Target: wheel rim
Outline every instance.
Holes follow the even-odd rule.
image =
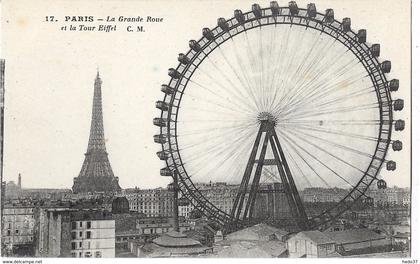
[[[363,66],[368,74],[376,93],[379,111],[378,140],[369,165],[365,173],[350,192],[335,206],[312,218],[313,226],[325,226],[333,219],[349,208],[351,204],[361,198],[377,176],[384,160],[391,138],[392,119],[391,98],[387,79],[381,69],[381,63],[371,53],[371,48],[364,42],[360,43],[358,35],[351,30],[343,32],[343,23],[336,21],[326,22],[326,15],[319,13],[314,17],[310,17],[308,9],[298,9],[298,13],[292,16],[290,7],[281,7],[278,15],[273,16],[271,8],[261,9],[261,16],[256,18],[252,11],[243,14],[244,22],[240,24],[236,17],[226,21],[230,34],[218,26],[210,31],[212,36],[208,37],[204,36],[197,42],[200,47],[196,52],[193,48],[185,55],[189,62],[185,65],[181,62],[175,70],[181,75],[171,79],[168,86],[175,89],[175,93],[171,95],[165,95],[164,102],[168,103],[168,111],[162,111],[161,117],[166,121],[166,125],[161,128],[161,135],[166,135],[167,143],[162,144],[162,150],[168,154],[166,162],[169,169],[178,173],[180,180],[180,189],[183,195],[197,208],[221,223],[226,223],[230,221],[230,215],[215,206],[206,199],[195,186],[188,173],[182,160],[178,142],[178,120],[180,105],[184,95],[185,89],[197,68],[220,45],[243,32],[266,26],[281,25],[290,25],[294,27],[304,27],[325,34],[339,42],[350,50]]]

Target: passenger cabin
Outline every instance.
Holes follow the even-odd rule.
[[[389,83],[389,88],[391,92],[393,92],[398,91],[399,87],[399,80],[397,79],[392,79]]]
[[[179,79],[181,76],[181,75],[178,71],[173,68],[170,68],[168,71],[168,75],[173,78],[175,79]]]
[[[332,9],[326,9],[325,13],[325,17],[324,19],[326,23],[332,23],[334,20],[334,10]]]
[[[347,17],[348,18],[343,18],[342,23],[342,30],[345,32],[347,32],[351,30],[351,19]]]
[[[386,189],[387,187],[387,186],[386,182],[382,179],[381,179],[377,181],[377,188],[380,189]]]
[[[253,4],[252,7],[252,11],[255,17],[258,18],[262,16],[262,14],[260,5],[256,4]]]
[[[182,53],[181,52],[178,56],[178,61],[183,64],[186,65],[190,63],[190,61],[188,57]]]
[[[391,61],[386,60],[388,61],[383,61],[380,66],[381,69],[383,73],[390,73],[391,69]]]
[[[161,101],[157,101],[155,104],[156,108],[157,108],[163,111],[167,111],[169,107],[169,105],[165,102]]]
[[[366,41],[367,35],[367,31],[364,29],[360,29],[357,34],[358,42],[361,43],[365,43]]]
[[[293,16],[294,16],[298,15],[299,11],[297,4],[295,1],[290,1],[289,4],[290,15]]]
[[[167,152],[163,151],[160,151],[156,153],[160,160],[164,160],[168,159],[169,156]]]
[[[275,16],[279,14],[279,10],[280,8],[277,2],[278,1],[271,1],[270,4],[270,8],[273,16]]]
[[[370,49],[370,51],[372,55],[372,56],[377,57],[381,56],[380,55],[380,44],[373,44]]]
[[[394,161],[388,161],[386,165],[387,170],[390,171],[394,171],[396,168],[396,162]]]
[[[307,15],[312,18],[316,17],[317,12],[316,7],[314,3],[311,3],[307,5]]]
[[[160,175],[163,176],[172,176],[173,174],[171,170],[167,167],[163,168],[160,170]]]
[[[234,15],[235,19],[239,22],[237,23],[243,23],[245,20],[245,18],[241,10],[237,9],[234,11]]]
[[[212,31],[208,28],[203,28],[202,30],[202,34],[206,39],[210,41],[214,39],[214,35]]]
[[[393,107],[394,105],[394,110],[397,111],[401,111],[404,107],[404,100],[400,99],[396,99],[394,102]]]
[[[161,134],[157,135],[154,135],[154,142],[157,143],[163,144],[166,143],[166,136]]]
[[[403,120],[396,120],[394,126],[396,131],[400,131],[404,130],[405,126],[405,121]]]
[[[394,141],[392,144],[392,148],[394,151],[398,151],[402,150],[402,142],[398,140]]]
[[[168,95],[170,95],[174,93],[175,91],[175,90],[167,85],[163,84],[162,86],[161,84],[161,91]]]
[[[217,23],[220,28],[224,31],[228,31],[229,30],[229,26],[225,18],[218,18]]]
[[[193,40],[190,40],[189,43],[189,47],[196,52],[199,52],[201,50],[201,46],[199,45],[197,41]]]
[[[166,127],[167,119],[163,118],[154,118],[153,120],[153,124],[156,126],[161,127]]]

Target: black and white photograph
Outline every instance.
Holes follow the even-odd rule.
[[[283,259],[320,258],[332,261],[356,258],[365,262],[376,257],[394,263],[417,263],[415,198],[419,182],[415,172],[413,119],[414,88],[413,53],[420,43],[414,39],[412,2],[405,0],[313,0],[307,1],[135,0],[3,0],[1,4],[0,49],[1,135],[0,139],[1,199],[1,263],[58,263],[74,263],[71,258],[92,258],[87,263],[135,262],[153,258],[181,258],[210,259]]]

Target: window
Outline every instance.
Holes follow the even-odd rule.
[[[90,249],[90,240],[87,244],[87,248]]]
[[[79,252],[79,256],[81,259],[82,255],[82,252]]]
[[[7,236],[10,236],[11,234],[11,230],[7,230]]]
[[[81,230],[79,233],[79,237],[82,238],[83,236],[83,232]]]
[[[87,251],[89,252],[85,252],[85,257],[88,258],[92,257],[91,252]]]
[[[76,258],[76,256],[77,256],[75,252],[72,252],[71,255],[72,258]]]
[[[76,229],[76,222],[72,222],[72,229]]]
[[[82,242],[79,242],[79,248],[82,248]]]
[[[76,249],[76,244],[77,243],[73,242],[71,244],[71,249],[74,250]]]
[[[72,232],[71,234],[71,238],[74,239],[76,239],[76,232]]]
[[[15,232],[17,234],[19,234],[19,230],[16,229]]]
[[[87,231],[86,234],[86,238],[89,239],[91,238],[91,231]]]
[[[101,258],[102,256],[102,255],[100,251],[96,251],[95,254],[95,258]]]
[[[89,220],[87,223],[87,229],[90,229],[91,227],[91,222]]]
[[[328,244],[325,246],[326,250],[331,250],[332,249],[332,245],[330,244]]]
[[[81,228],[83,226],[83,222],[80,222],[79,225]]]

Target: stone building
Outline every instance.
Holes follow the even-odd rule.
[[[194,207],[191,203],[187,202],[182,205],[179,205],[179,215],[180,217],[189,218],[191,213],[194,209]]]
[[[71,211],[75,211],[64,207],[46,208],[40,207],[36,209],[35,216],[35,251],[36,257],[51,257],[70,256],[70,247],[65,247],[64,243],[60,243],[64,240],[70,241],[70,215]],[[68,229],[68,232],[61,232],[67,229]]]
[[[107,211],[97,210],[90,210],[72,209],[63,207],[47,208],[39,208],[36,214],[36,239],[35,243],[36,251],[38,257],[66,257],[87,258],[94,257],[98,258],[103,257],[115,257],[115,221]]]
[[[311,188],[305,188],[300,194],[302,198],[303,202],[311,203],[322,202],[320,203],[333,202],[338,202],[345,197],[350,190],[343,189],[339,188],[329,188],[313,187]]]
[[[405,188],[394,187],[390,188],[380,189],[375,188],[369,189],[366,194],[368,196],[373,198],[375,207],[376,206],[410,206],[411,203],[410,190],[409,188]]]
[[[134,211],[143,213],[149,217],[168,217],[172,216],[173,210],[173,192],[165,188],[147,189],[136,189],[125,190],[124,194],[129,202],[130,211]],[[260,185],[259,191],[255,203],[254,215],[261,219],[281,219],[289,215],[289,210],[287,200],[281,183],[266,183]],[[197,188],[206,199],[220,209],[230,214],[238,191],[239,185],[230,185],[224,182],[211,182],[209,183],[200,183],[194,184]],[[190,213],[194,210],[194,206],[186,200],[181,197],[179,200],[179,216],[190,218]]]
[[[144,214],[136,212],[129,212],[131,213],[117,214],[113,214],[111,218],[115,220],[115,242],[117,248],[127,248],[129,240],[143,240],[153,238],[161,234],[168,232],[173,231],[173,219],[166,217],[146,217]],[[186,231],[191,229],[190,225],[181,218],[179,222],[179,227],[181,232]]]
[[[115,257],[115,220],[105,217],[92,216],[86,217],[87,216],[83,213],[72,218],[71,225],[71,257],[76,258],[111,258]]]
[[[196,184],[196,186],[207,200],[208,200],[217,207],[226,213],[230,213],[233,207],[233,205],[239,186],[237,185],[229,185],[224,182],[213,182],[215,183],[209,182],[211,183],[202,183]]]
[[[173,225],[174,226],[172,218],[161,218],[157,217],[153,218],[149,217],[148,218],[144,218],[136,220],[136,227],[139,231],[140,234],[145,235],[161,234],[175,230],[173,229]],[[190,224],[186,222],[181,218],[179,222],[179,228],[180,232],[182,232],[190,230],[191,228]]]
[[[17,205],[7,204],[4,205],[2,217],[3,225],[2,224],[3,229],[1,233],[3,246],[9,249],[11,254],[17,256],[21,255],[24,256],[33,256],[34,252],[34,227],[35,223],[34,216],[34,205]]]
[[[129,202],[130,211],[140,212],[144,214],[149,217],[168,217],[172,216],[173,212],[173,192],[167,189],[163,188],[157,188],[155,189],[142,189],[126,190],[125,196]]]

